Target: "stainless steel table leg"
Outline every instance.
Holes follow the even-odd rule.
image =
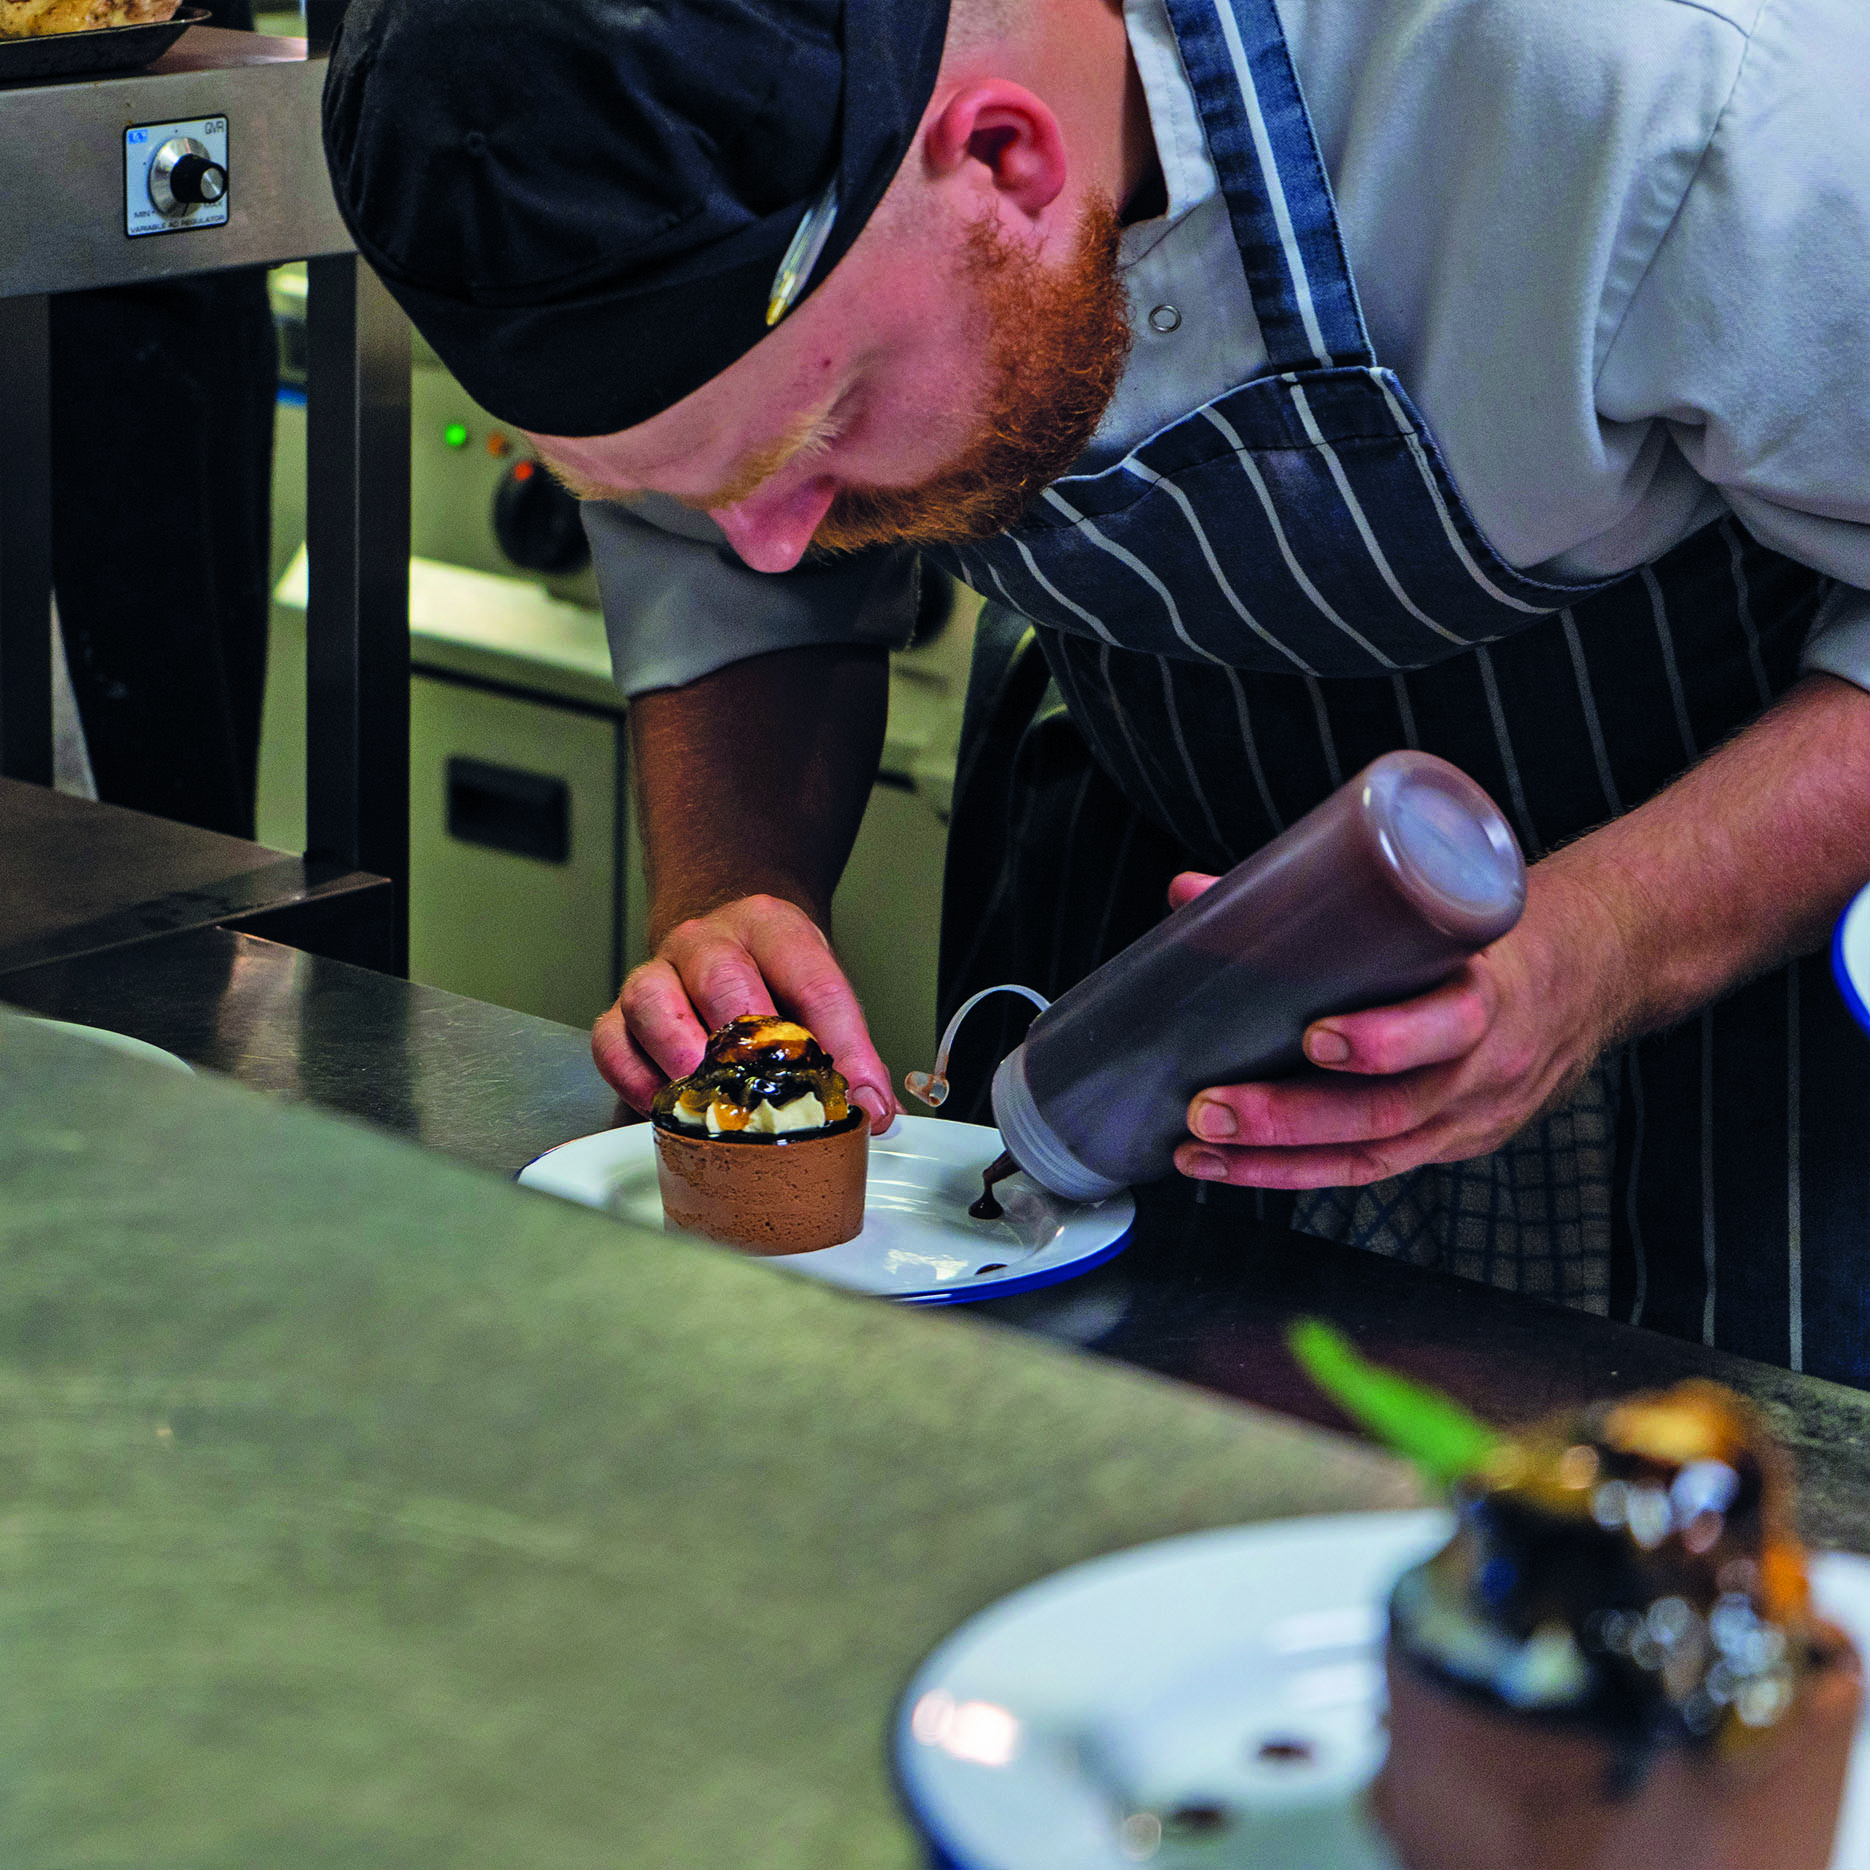
[[[406,970],[409,797],[409,644],[408,629],[410,337],[403,315],[367,267],[350,255],[310,260],[307,317],[307,540],[310,582],[307,621],[307,857],[390,877],[397,891],[397,971]]]
[[[0,298],[0,460],[7,464],[0,486],[0,775],[50,785],[53,775],[50,630],[51,568],[49,301],[45,295]]]

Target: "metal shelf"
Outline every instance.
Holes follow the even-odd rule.
[[[318,135],[325,62],[302,41],[196,27],[144,72],[0,87],[0,171],[17,180],[0,193],[0,458],[8,461],[8,495],[0,504],[0,776],[51,783],[49,295],[305,258],[309,263],[307,537],[311,566],[308,617],[307,859],[385,876],[397,885],[397,967],[405,965],[408,796],[409,327],[393,301],[357,257],[332,200]],[[229,123],[227,222],[132,239],[126,232],[125,132],[133,126],[222,117]],[[121,497],[138,497],[128,475]]]

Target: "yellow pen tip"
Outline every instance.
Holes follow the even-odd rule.
[[[784,296],[776,294],[769,302],[766,313],[765,323],[770,328],[778,322],[787,308]]]

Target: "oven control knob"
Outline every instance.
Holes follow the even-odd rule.
[[[545,574],[568,574],[580,570],[590,558],[577,500],[534,459],[528,456],[510,465],[495,492],[492,519],[497,542],[509,560],[522,569]]]
[[[151,162],[148,186],[152,205],[164,216],[180,216],[198,205],[214,205],[227,195],[229,177],[225,168],[213,160],[203,143],[189,137],[176,137],[163,144]]]

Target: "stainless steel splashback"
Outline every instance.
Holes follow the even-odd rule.
[[[353,251],[330,191],[320,144],[318,108],[326,61],[307,57],[305,42],[196,26],[147,70],[81,80],[45,81],[0,89],[0,298],[57,292]],[[225,118],[227,146],[226,223],[206,226],[183,218],[171,231],[131,237],[125,218],[139,184],[137,153],[150,145],[126,146],[126,136],[137,127],[189,123]]]

